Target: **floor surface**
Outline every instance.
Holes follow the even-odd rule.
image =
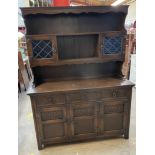
[[[38,151],[37,147],[37,143],[36,141],[34,125],[33,121],[33,117],[31,107],[30,98],[24,92],[19,95],[19,107],[18,114],[19,118],[18,125],[19,135],[18,139],[19,155],[136,155],[136,111],[135,92],[136,92],[134,87],[133,89],[133,93],[131,109],[130,131],[130,136],[129,140],[126,140],[122,138],[117,139],[103,140],[99,141],[87,142],[72,144],[54,146],[50,147],[46,147],[46,148],[40,151]]]

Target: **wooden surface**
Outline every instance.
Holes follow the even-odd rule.
[[[106,36],[120,36],[125,39],[126,31],[124,27],[124,23],[127,12],[128,6],[111,7],[107,6],[104,7],[100,6],[92,7],[60,7],[52,8],[54,7],[46,8],[22,8],[23,15],[25,20],[25,24],[27,29],[27,42],[30,61],[30,66],[36,70],[38,66],[55,66],[63,66],[76,64],[80,66],[83,64],[101,63],[114,61],[118,61],[123,62],[124,58],[124,54],[125,42],[122,42],[123,46],[123,50],[118,54],[105,55],[101,54],[103,46],[103,38]],[[50,58],[45,58],[39,59],[33,58],[33,52],[31,44],[32,40],[44,40],[42,39],[49,40],[52,42],[53,47],[56,51],[54,56]],[[34,76],[34,79],[39,79],[43,81],[45,80],[40,77]],[[38,82],[34,80],[36,86]]]
[[[127,80],[118,79],[114,78],[100,78],[96,79],[91,79],[75,80],[65,81],[53,82],[49,82],[43,83],[39,85],[35,88],[30,88],[27,93],[30,95],[38,94],[42,93],[57,92],[61,92],[77,90],[89,89],[106,88],[111,87],[115,87],[120,86],[118,87],[125,86],[131,86],[135,85],[131,82]]]
[[[119,81],[114,81],[109,79],[109,84],[106,85],[112,87],[104,87],[103,84],[106,80],[98,83],[98,79],[91,83],[88,79],[89,83],[85,84],[85,90],[83,86],[86,81],[82,83],[80,82],[70,82],[65,82],[66,85],[63,85],[63,82],[57,83],[54,85],[48,83],[38,86],[36,92],[31,92],[31,98],[34,117],[37,137],[38,143],[38,149],[42,149],[46,146],[50,144],[55,144],[59,143],[81,141],[94,139],[109,138],[123,136],[127,139],[129,138],[130,111],[131,101],[132,84],[127,81],[124,84]],[[69,88],[73,86],[74,90]],[[60,88],[65,88],[63,89],[60,92]],[[99,83],[103,85],[99,87]],[[119,88],[115,83],[119,84]],[[92,84],[94,86],[88,87]],[[54,91],[51,91],[53,87]],[[59,88],[57,92],[57,88]]]
[[[110,6],[83,6],[85,7],[81,6],[67,7],[34,7],[26,8],[22,8],[21,7],[23,16],[30,14],[35,14],[39,13],[46,14],[53,14],[70,13],[82,13],[80,12],[85,13],[90,13],[88,12],[94,13],[92,12],[97,13],[98,13],[117,12],[115,13],[120,12],[126,13],[128,9],[128,5],[124,5],[123,7],[121,6],[114,7]]]
[[[36,35],[45,34],[50,35],[48,34],[53,34],[57,35],[58,34],[85,33],[113,31],[121,31],[121,30],[125,31],[124,24],[125,19],[127,12],[128,6],[120,6],[116,7],[106,6],[105,7],[101,6],[87,7],[88,6],[84,7],[53,7],[39,8],[41,7],[35,8],[37,7],[29,8],[21,8],[22,13],[25,19],[25,24],[27,28],[27,35]],[[40,27],[37,27],[39,23]]]
[[[32,68],[32,69],[34,76],[34,81],[36,85],[36,86],[44,82],[59,81],[67,80],[80,79],[96,78],[100,77],[115,76],[120,76],[121,78],[121,71],[120,73],[121,67],[121,62],[114,61],[103,63],[92,63],[88,64],[83,62],[83,64],[79,65],[81,64],[75,65],[75,64],[56,66],[40,66]]]
[[[54,61],[42,59],[41,60],[31,59],[31,67],[42,66],[60,66],[77,64],[86,64],[99,63],[103,63],[113,61],[123,61],[123,56],[121,55],[117,55],[112,57],[111,56],[107,56],[107,57],[103,59],[104,58],[100,58],[96,57],[90,58],[70,59],[64,60]]]
[[[107,140],[105,139],[101,139],[99,140],[95,139],[92,141],[88,140],[84,142],[76,142],[75,144],[71,143],[62,144],[50,146],[41,151],[39,151],[36,145],[36,139],[34,127],[34,124],[32,116],[29,116],[29,119],[27,119],[28,115],[32,114],[31,103],[29,97],[24,93],[23,95],[23,93],[19,95],[19,147],[19,155],[25,155],[26,149],[28,153],[29,152],[33,152],[35,155],[40,154],[45,154],[52,155],[50,154],[57,155],[69,155],[76,154],[75,151],[79,153],[79,155],[103,155],[103,151],[105,155],[120,155],[120,152],[124,152],[124,150],[130,154],[131,155],[136,155],[136,100],[136,96],[135,98],[136,92],[135,94],[136,90],[134,87],[132,93],[131,113],[130,132],[130,136],[128,140],[125,140],[121,138],[115,139],[117,138]],[[112,148],[112,145],[114,149],[110,149]],[[31,137],[30,135],[31,132]],[[115,149],[115,154],[114,152]]]
[[[124,58],[126,31],[124,27],[124,23],[127,12],[128,6],[123,6],[113,7],[108,6],[104,7],[73,7],[41,8],[23,8],[22,11],[24,17],[27,30],[27,41],[31,66],[34,77],[34,88],[31,88],[28,92],[31,98],[32,107],[36,133],[38,145],[38,149],[42,149],[47,145],[68,142],[82,141],[94,139],[109,138],[123,136],[127,139],[129,138],[130,110],[131,102],[132,83],[124,79],[121,71]],[[43,56],[39,59],[34,58],[33,55],[32,40],[48,40],[48,37],[56,53],[56,57],[47,58]],[[108,44],[108,50],[112,48],[109,54],[104,53],[105,39],[106,37],[113,41]],[[47,46],[43,46],[38,52],[42,52]],[[118,43],[115,49],[113,53],[113,45]]]

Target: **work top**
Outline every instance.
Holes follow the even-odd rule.
[[[31,96],[32,95],[44,93],[64,92],[68,91],[85,90],[93,89],[106,88],[112,87],[127,86],[134,86],[134,84],[133,83],[129,81],[124,79],[110,78],[100,78],[98,79],[92,79],[74,80],[67,81],[51,82],[46,82],[41,84],[34,88],[31,87],[27,92],[27,94]]]

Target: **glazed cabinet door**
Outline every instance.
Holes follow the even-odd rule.
[[[122,59],[124,57],[125,43],[125,37],[126,37],[125,33],[120,31],[115,31],[117,32],[109,32],[101,33],[100,38],[99,56],[103,58],[108,58],[112,57],[113,58]]]
[[[71,140],[79,140],[91,138],[96,136],[97,134],[97,107],[96,103],[89,101],[80,101],[82,102],[71,103],[70,106],[70,118],[71,136]]]
[[[41,66],[45,64],[49,64],[57,61],[58,57],[57,45],[56,36],[41,35],[37,36],[33,35],[30,35],[25,38],[27,38],[27,42],[28,54],[30,59],[30,63],[32,67],[39,66]]]
[[[39,109],[38,116],[39,121],[42,140],[41,141],[46,144],[47,143],[54,143],[65,142],[67,139],[67,123],[66,106],[64,105],[60,105],[62,106],[58,106],[42,107]]]
[[[99,117],[100,131],[100,135],[104,135],[111,136],[121,134],[119,135],[124,134],[125,130],[127,126],[128,108],[128,101],[126,100],[119,100],[115,99],[117,100],[106,100],[101,102],[99,106],[100,108]]]

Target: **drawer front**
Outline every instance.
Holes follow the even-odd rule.
[[[91,92],[86,91],[70,94],[69,95],[69,100],[72,104],[72,102],[83,101],[95,101],[102,100],[108,98],[126,98],[130,97],[129,88],[124,88],[126,87],[120,88],[115,87],[113,88],[109,88],[98,90]]]
[[[101,100],[107,98],[115,98],[113,99],[123,97],[124,98],[128,98],[130,94],[129,91],[129,89],[127,88],[111,88],[107,89],[101,90],[101,99],[100,97]]]
[[[63,94],[50,94],[52,95],[48,94],[50,95],[39,95],[37,98],[37,104],[40,105],[51,105],[54,104],[52,105],[57,104],[65,104],[65,95]]]
[[[68,96],[68,102],[73,103],[73,102],[86,101],[96,101],[103,100],[107,98],[118,98],[122,97],[126,98],[130,97],[130,92],[128,87],[124,88],[126,87],[120,88],[115,87],[113,88],[109,88],[103,89],[92,91],[84,91],[73,93],[68,93],[68,95],[62,94],[44,94],[38,95],[36,99],[37,99],[37,103],[39,106],[57,104],[65,104],[66,102],[66,96]]]
[[[72,104],[72,102],[83,101],[95,101],[100,99],[100,95],[101,96],[99,91],[95,91],[97,92],[83,92],[77,93],[69,94],[69,100]]]

